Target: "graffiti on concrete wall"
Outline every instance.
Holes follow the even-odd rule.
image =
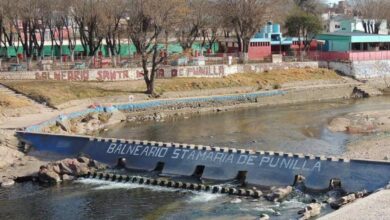
[[[50,71],[4,72],[0,73],[0,79],[29,80],[35,79],[36,80],[76,81],[115,81],[136,80],[140,80],[144,78],[143,70],[140,68],[130,68],[128,69],[100,69],[78,70]],[[156,74],[156,78],[188,77],[221,77],[236,73],[249,72],[263,72],[267,70],[293,68],[302,68],[307,67],[318,68],[318,62],[292,62],[290,63],[280,63],[236,65],[220,65],[198,66],[192,66],[164,67],[157,70]]]
[[[223,76],[224,74],[224,66],[222,65],[218,65],[220,66],[202,66],[188,67],[186,68],[187,76]]]
[[[68,70],[66,71],[43,71],[35,72],[35,80],[46,80],[67,81],[87,81],[91,80],[102,81],[131,80],[129,70]]]

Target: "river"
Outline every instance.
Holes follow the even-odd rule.
[[[196,193],[185,191],[169,190],[157,187],[143,187],[133,184],[111,183],[94,180],[79,180],[73,183],[63,184],[52,187],[47,187],[29,183],[19,184],[12,188],[6,189],[0,189],[0,219],[256,219],[262,212],[270,215],[272,219],[293,219],[297,217],[297,211],[303,207],[314,198],[321,201],[326,199],[326,195],[308,195],[297,191],[285,201],[281,203],[272,203],[264,200],[242,199],[241,203],[231,203],[233,197],[203,193]],[[100,133],[99,136],[122,138],[222,146],[291,152],[332,155],[341,155],[345,150],[345,144],[361,136],[348,136],[342,133],[332,133],[325,127],[330,119],[336,116],[357,111],[388,109],[390,105],[390,97],[379,97],[361,100],[343,100],[328,102],[261,108],[251,108],[234,111],[196,115],[190,117],[171,119],[161,122],[123,123]],[[329,207],[324,206],[322,215],[331,211]]]

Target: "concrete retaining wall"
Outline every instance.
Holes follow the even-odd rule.
[[[242,94],[226,95],[217,96],[201,97],[196,97],[176,99],[144,101],[144,102],[115,105],[111,107],[99,107],[88,109],[81,111],[75,112],[65,115],[61,115],[57,117],[39,124],[28,127],[25,131],[32,132],[41,132],[43,128],[48,127],[55,125],[57,121],[64,121],[84,116],[90,113],[94,113],[111,112],[119,110],[130,111],[160,107],[178,104],[200,103],[209,102],[217,102],[238,101],[255,100],[260,97],[268,97],[272,96],[283,95],[287,93],[286,91],[276,90],[271,91],[258,92]]]
[[[138,80],[143,79],[143,70],[140,68],[118,69],[96,69],[80,70],[46,71],[36,71],[14,72],[4,72],[0,73],[0,80],[45,80],[68,81],[115,81]],[[172,67],[174,66],[164,67],[160,68],[157,72],[157,78],[188,77],[221,77],[233,74],[251,71],[259,73],[269,70],[276,69],[301,68],[309,67],[314,68],[318,68],[318,62],[293,62],[289,63],[266,63],[258,64],[236,65],[220,65],[198,66]]]
[[[331,61],[329,62],[323,61],[319,63],[320,67],[332,69],[340,72],[346,75],[351,76],[357,79],[365,79],[383,77],[390,77],[390,60],[374,60],[372,61],[363,61],[343,62],[339,62]]]

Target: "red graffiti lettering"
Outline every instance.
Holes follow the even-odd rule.
[[[164,69],[158,69],[157,72],[157,78],[164,78]]]
[[[136,72],[136,77],[139,78],[143,78],[144,74],[144,73],[138,70]]]
[[[88,70],[84,70],[83,73],[82,81],[83,80],[84,81],[88,81],[89,79],[89,71]]]
[[[129,74],[127,70],[124,70],[123,73],[122,78],[124,79],[128,79],[129,78]]]
[[[35,79],[38,80],[48,80],[50,79],[50,75],[49,72],[36,72],[35,75]]]
[[[177,77],[178,73],[179,72],[175,69],[172,69],[171,72],[171,77]]]
[[[58,80],[58,81],[62,80],[62,76],[61,72],[54,72],[54,80]]]

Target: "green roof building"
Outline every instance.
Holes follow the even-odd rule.
[[[349,51],[373,51],[390,50],[390,35],[369,34],[360,32],[337,32],[331,33],[319,34],[316,38],[319,44],[319,50],[324,51],[344,52]]]

